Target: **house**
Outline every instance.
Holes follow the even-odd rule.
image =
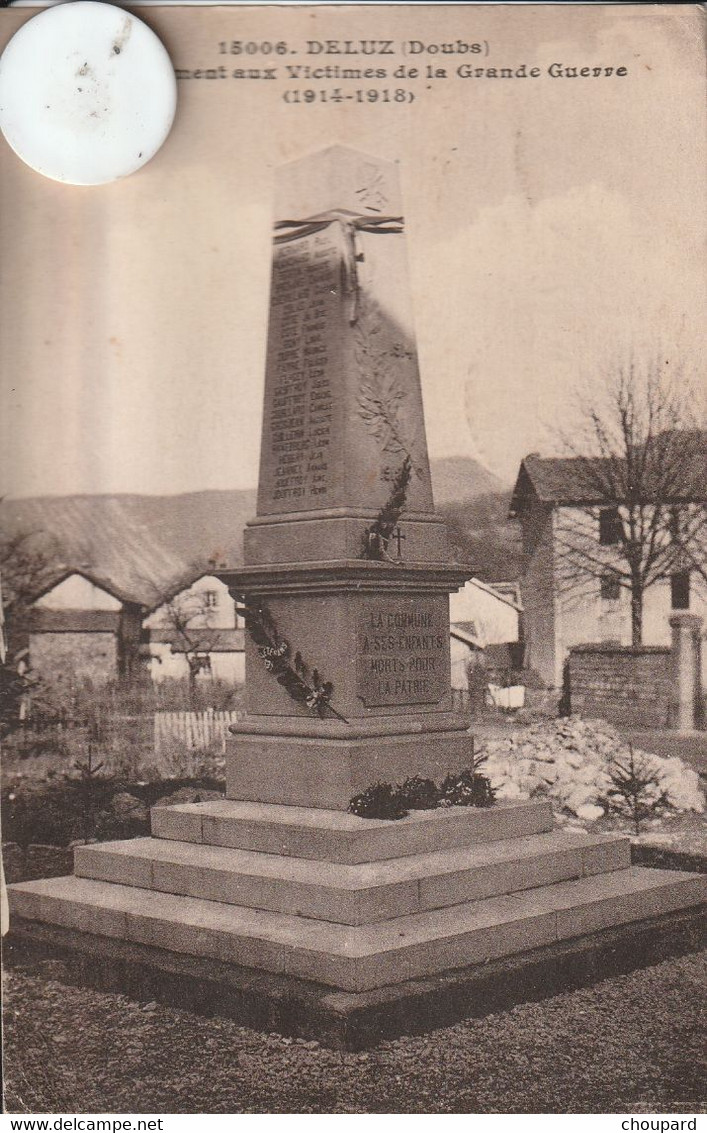
[[[474,577],[459,591],[450,595],[450,645],[453,688],[468,688],[468,664],[480,663],[487,648],[495,646],[517,644],[521,636],[521,609],[517,584],[512,583],[488,584]]]
[[[153,681],[160,683],[168,679],[186,679],[190,676],[241,685],[245,680],[244,623],[237,611],[235,602],[223,581],[213,574],[204,573],[166,598],[144,619],[141,650]]]
[[[28,628],[29,657],[33,671],[52,680],[91,681],[94,685],[120,679],[130,679],[137,674],[141,627],[147,600],[146,595],[127,594],[93,570],[67,568],[38,595],[29,611]]]
[[[618,546],[622,539],[622,524],[627,514],[625,499],[618,498],[612,506],[605,492],[598,492],[598,485],[610,479],[603,458],[543,458],[534,452],[522,461],[511,501],[510,516],[520,521],[522,532],[523,567],[521,586],[527,666],[536,670],[549,687],[562,687],[564,665],[569,649],[579,644],[600,643],[630,646],[632,639],[631,591],[620,582]],[[707,525],[704,521],[707,434],[685,433],[685,442],[694,452],[694,476],[686,477],[674,500],[650,494],[645,505],[648,517],[658,514],[656,499],[668,520],[659,536],[665,543],[662,577],[644,589],[642,641],[645,646],[668,646],[671,640],[670,615],[679,609],[707,615],[707,586],[704,565],[707,560]],[[670,525],[689,523],[693,533],[690,554],[678,553],[677,528],[671,534]],[[703,650],[703,667],[707,661],[707,650]]]
[[[66,569],[36,597],[29,614],[29,659],[34,672],[52,681],[88,681],[97,685],[136,678],[147,672],[154,682],[189,678],[190,667],[200,677],[236,684],[244,681],[244,629],[224,582],[211,574],[201,574],[186,587],[183,582],[155,605],[157,589],[148,582],[134,582],[128,593],[93,568]]]

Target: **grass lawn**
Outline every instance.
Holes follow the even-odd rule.
[[[226,1019],[201,1017],[152,1003],[139,1005],[122,996],[63,985],[61,963],[47,960],[6,972],[4,1049],[6,1106],[8,1112],[275,1113],[702,1113],[705,1099],[704,1047],[706,954],[686,956],[537,1003],[522,1004],[505,1013],[466,1021],[421,1037],[402,1037],[362,1054],[338,1053],[310,1043],[257,1033]]]

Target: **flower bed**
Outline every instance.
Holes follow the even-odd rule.
[[[74,778],[24,782],[2,791],[2,832],[4,841],[17,844],[24,849],[33,843],[65,848],[80,840],[110,840],[148,835],[150,830],[149,807],[167,802],[201,801],[223,796],[224,784],[217,780],[179,780],[139,783],[100,779],[90,783]]]

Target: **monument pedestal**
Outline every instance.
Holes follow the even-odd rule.
[[[378,780],[397,782],[415,774],[439,780],[472,765],[474,752],[466,718],[452,711],[450,682],[448,593],[468,575],[465,569],[448,563],[399,565],[357,560],[254,567],[235,574],[220,572],[235,594],[245,594],[255,610],[267,609],[269,645],[257,633],[248,635],[246,655],[248,714],[233,727],[227,751],[227,792],[228,798],[345,810],[352,796]],[[286,641],[290,678],[302,671],[309,688],[334,674],[331,693],[318,714],[281,683],[277,648]],[[316,659],[314,672],[294,664],[295,655]]]
[[[273,735],[270,729],[262,735],[241,733],[241,725],[235,739],[229,743],[226,784],[228,798],[344,810],[352,797],[376,781],[401,782],[414,773],[441,782],[447,773],[469,767],[473,759],[471,738],[468,731],[385,736],[380,735],[338,739]]]

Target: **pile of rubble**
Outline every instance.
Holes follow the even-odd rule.
[[[600,818],[607,810],[607,801],[615,791],[614,775],[618,765],[627,766],[631,756],[630,748],[605,721],[587,720],[574,716],[536,722],[503,738],[492,738],[483,744],[488,758],[483,770],[496,788],[499,799],[544,795],[556,800],[559,808],[588,822]],[[633,751],[634,759],[654,774],[655,782],[643,787],[644,801],[665,799],[672,810],[704,812],[705,801],[697,773],[681,760]]]

